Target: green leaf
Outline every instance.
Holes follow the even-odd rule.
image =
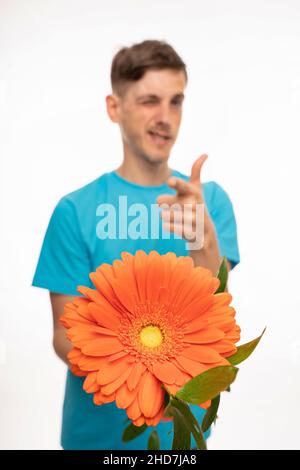
[[[170,406],[170,412],[173,417],[173,423],[174,433],[172,445],[172,450],[190,450],[191,444],[191,434],[187,426],[184,418],[181,413],[176,407]]]
[[[148,450],[159,450],[160,448],[160,440],[158,434],[156,430],[153,430],[149,437],[148,442]]]
[[[257,338],[243,345],[238,346],[237,349],[236,353],[231,356],[226,358],[232,365],[236,365],[239,364],[248,358],[253,352],[256,347],[260,341],[264,333],[265,333],[266,327],[265,327],[261,335]]]
[[[221,392],[226,390],[230,384],[234,382],[238,371],[238,368],[231,366],[217,366],[219,367],[212,368],[195,377],[189,381],[177,392],[175,396],[191,404],[200,404],[206,401],[214,398]]]
[[[164,400],[164,410],[168,405],[170,400],[170,396],[168,392],[165,389]]]
[[[200,427],[198,422],[187,404],[176,398],[172,396],[171,401],[173,410],[177,410],[176,415],[180,416],[181,434],[184,426],[189,433],[189,436],[191,432],[196,442],[197,448],[201,450],[206,450],[206,443],[204,438]],[[174,439],[176,435],[175,432],[175,422],[174,425]],[[176,448],[173,441],[173,450],[177,449]]]
[[[202,422],[202,427],[201,425],[202,432],[206,432],[215,421],[217,416],[217,412],[219,407],[220,399],[220,394],[219,394],[212,400],[211,405],[207,410]]]
[[[220,281],[220,284],[215,294],[222,292],[224,292],[227,285],[228,275],[227,258],[224,256],[223,258],[218,272],[217,277]]]
[[[133,439],[137,437],[143,433],[147,428],[147,427],[146,423],[139,427],[134,425],[131,423],[124,431],[122,437],[122,441],[124,442],[128,442]]]

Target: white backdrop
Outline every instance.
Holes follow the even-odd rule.
[[[1,190],[0,368],[0,448],[5,449],[58,449],[62,403],[66,368],[52,352],[52,319],[47,291],[30,287],[42,241],[52,210],[60,197],[118,166],[123,158],[119,128],[110,122],[105,110],[105,97],[110,91],[109,75],[112,57],[121,46],[147,39],[163,39],[171,43],[187,63],[189,80],[181,130],[170,160],[172,167],[188,174],[194,159],[204,152],[210,155],[203,168],[203,181],[214,180],[221,184],[231,197],[237,218],[241,263],[231,274],[230,287],[244,342],[256,337],[267,326],[265,337],[251,358],[241,366],[238,378],[230,393],[222,399],[218,423],[209,442],[210,449],[299,449],[300,343],[299,258],[299,202],[300,38],[300,3],[296,0],[226,0],[163,0],[109,0],[0,0],[0,60]]]

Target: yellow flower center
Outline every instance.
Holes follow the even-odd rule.
[[[160,346],[163,341],[163,336],[161,331],[159,327],[150,325],[145,327],[140,331],[140,337],[141,343],[145,346],[149,348],[154,348]]]

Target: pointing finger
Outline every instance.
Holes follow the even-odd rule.
[[[207,154],[203,154],[195,161],[192,167],[190,179],[190,183],[192,183],[195,185],[199,186],[201,183],[200,175],[202,167],[203,164],[208,157],[208,155]]]

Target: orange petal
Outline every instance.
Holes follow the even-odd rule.
[[[104,336],[103,337],[95,340],[91,341],[82,348],[82,352],[87,355],[92,356],[106,356],[122,351],[124,347],[117,338]]]
[[[132,369],[132,365],[131,365],[115,380],[112,382],[101,387],[101,391],[104,395],[108,395],[116,391],[126,380],[130,374],[130,373]]]
[[[99,390],[100,388],[96,381],[97,373],[98,372],[93,372],[88,374],[83,384],[83,389],[88,393],[93,393]]]
[[[204,409],[208,409],[211,405],[211,400],[209,400],[203,403],[199,404],[200,407]]]
[[[78,366],[84,371],[98,371],[102,366],[107,359],[106,357],[91,357],[82,355],[78,362]]]
[[[172,395],[175,395],[180,388],[178,385],[172,384],[174,385],[164,384],[165,387],[168,393]]]
[[[128,408],[136,397],[138,392],[138,388],[133,389],[135,390],[130,391],[126,383],[126,381],[116,392],[116,405],[118,408],[122,408],[124,409]]]
[[[120,315],[110,303],[103,299],[101,299],[101,302],[96,303],[91,301],[88,308],[90,313],[97,323],[102,326],[113,330],[117,329],[120,325]]]
[[[147,276],[146,293],[147,299],[151,302],[157,302],[160,292],[160,288],[164,283],[164,270],[165,268],[162,257],[155,251],[150,251],[148,258]]]
[[[95,333],[102,334],[110,336],[117,336],[116,332],[107,328],[103,328],[94,324],[92,325],[87,325],[75,326],[69,329],[68,333],[71,335],[78,335],[82,334],[84,335],[90,333]]]
[[[146,369],[146,366],[140,362],[138,362],[133,365],[131,373],[127,379],[127,384],[130,391],[136,388],[140,380],[142,375]]]
[[[139,388],[138,398],[141,411],[145,417],[153,417],[157,414],[163,403],[164,399],[164,392],[159,381],[156,378],[150,371],[146,371],[145,375],[141,384]]]
[[[191,343],[202,344],[210,343],[218,341],[224,338],[225,335],[224,332],[214,327],[209,327],[193,333],[187,334],[185,335],[183,341],[187,343]]]
[[[69,329],[67,333],[67,337],[73,344],[79,348],[81,348],[90,341],[98,339],[101,333],[110,336],[116,336],[116,332],[111,332],[107,329],[95,326],[86,326],[80,327],[76,326]]]
[[[203,318],[203,315],[198,315],[194,320],[190,321],[184,325],[184,331],[186,334],[195,332],[200,330],[208,326],[208,324],[207,320]]]
[[[240,332],[241,330],[239,326],[237,325],[235,325],[230,331],[226,332],[226,334],[225,338],[235,343],[239,341],[240,339]]]
[[[193,378],[190,374],[187,374],[187,373],[180,370],[180,375],[178,379],[176,380],[175,385],[180,386],[180,387],[184,385],[187,382]]]
[[[230,293],[226,292],[222,292],[220,293],[214,294],[214,305],[212,311],[217,310],[225,306],[227,306],[231,303],[232,299],[232,295]]]
[[[137,250],[135,254],[134,263],[134,270],[137,286],[138,293],[140,299],[145,299],[146,297],[146,271],[145,266],[147,266],[147,257],[146,253],[142,250]]]
[[[194,377],[202,373],[206,370],[208,369],[208,367],[187,357],[182,356],[178,356],[176,359],[180,365],[184,368],[187,373]]]
[[[74,365],[73,364],[70,368],[71,372],[75,375],[78,376],[86,376],[86,372],[82,371],[78,366]]]
[[[226,333],[233,328],[236,324],[235,319],[231,316],[225,314],[221,315],[210,316],[205,314],[207,317],[208,324],[214,326],[223,331]]]
[[[110,356],[108,359],[109,362],[112,362],[118,359],[127,355],[128,355],[128,353],[124,351],[120,351],[122,352],[119,352]]]
[[[139,404],[139,403],[137,396],[129,406],[126,411],[127,411],[127,416],[132,420],[136,420],[142,415]]]
[[[127,291],[131,293],[135,303],[140,301],[138,294],[137,285],[134,273],[133,259],[133,255],[123,252],[122,255],[122,260],[124,261],[116,260],[113,263],[113,269],[116,281],[122,282],[126,287]]]
[[[188,305],[183,308],[181,312],[182,324],[187,324],[195,319],[200,317],[206,311],[211,308],[213,301],[213,296],[211,295],[212,296],[207,296],[201,299],[196,298],[195,300]]]
[[[111,403],[111,402],[115,401],[115,393],[109,394],[111,395],[106,395],[106,396],[101,393],[101,391],[97,391],[99,392],[95,392],[93,398],[94,404],[99,405],[107,403]]]
[[[90,273],[89,276],[93,283],[101,294],[102,298],[106,300],[106,302],[110,303],[114,308],[120,312],[123,312],[123,307],[117,298],[111,285],[111,281],[115,279],[112,266],[105,263],[97,268],[95,273]]]
[[[73,300],[74,305],[76,306],[76,310],[78,314],[86,320],[89,321],[93,322],[93,318],[90,315],[88,311],[88,305],[90,302],[90,300],[83,297],[75,297]]]
[[[211,343],[210,346],[211,347],[219,353],[219,354],[224,355],[226,354],[226,356],[230,354],[230,355],[235,353],[237,349],[233,342],[226,339],[226,338],[215,343]]]
[[[169,289],[170,282],[173,270],[177,263],[177,258],[174,252],[169,252],[166,254],[161,256],[163,263],[164,268],[163,273],[163,278],[161,282],[161,284],[159,288],[159,295],[157,299],[158,301],[162,303],[166,303],[168,301],[170,292]]]
[[[183,304],[187,305],[192,302],[196,297],[200,302],[202,298],[214,293],[214,288],[213,279],[211,271],[205,269],[200,271],[194,269],[190,277],[187,278],[185,282],[182,286],[180,290],[176,294],[176,303]]]
[[[171,384],[175,383],[176,379],[180,377],[180,372],[176,366],[171,362],[156,362],[155,364],[154,362],[152,369],[153,373],[156,377],[156,378],[162,382],[167,382],[165,383]]]
[[[72,363],[77,364],[78,361],[82,356],[80,349],[79,349],[75,347],[68,352],[67,356],[68,360]]]
[[[97,290],[84,286],[77,286],[77,291],[84,295],[86,298],[92,301],[96,302],[101,301],[103,297],[102,296]]]
[[[94,322],[86,312],[85,315],[81,315],[78,310],[80,310],[80,307],[76,307],[73,303],[67,303],[64,307],[64,314],[59,319],[62,324],[67,328],[74,326],[92,325]],[[81,297],[81,300],[86,300],[86,304],[84,310],[87,311],[87,306],[89,302],[87,299],[82,299]]]
[[[130,290],[128,290],[128,286],[123,282],[115,279],[111,282],[112,287],[117,298],[124,308],[130,312],[134,312],[136,301]]]
[[[128,361],[126,355],[125,357],[120,359],[113,362],[107,362],[103,365],[99,371],[97,376],[97,380],[98,384],[103,385],[105,385],[116,380],[122,374],[126,371],[130,365],[130,362]]]
[[[158,413],[157,413],[155,417],[151,418],[145,418],[145,423],[146,421],[147,426],[155,426],[162,420],[164,413],[164,407],[162,406]]]
[[[218,362],[221,358],[220,354],[218,352],[211,348],[206,346],[198,345],[194,345],[190,346],[182,351],[181,356],[195,360],[202,363],[214,363]],[[178,356],[176,359],[178,360]]]
[[[141,416],[140,417],[132,422],[134,425],[135,426],[139,427],[143,425],[145,422],[145,417]]]
[[[169,296],[170,300],[174,300],[174,293],[178,293],[181,289],[183,285],[187,282],[186,280],[191,276],[194,266],[192,258],[188,256],[181,256],[177,258],[177,262],[174,268],[173,268],[169,283]]]

